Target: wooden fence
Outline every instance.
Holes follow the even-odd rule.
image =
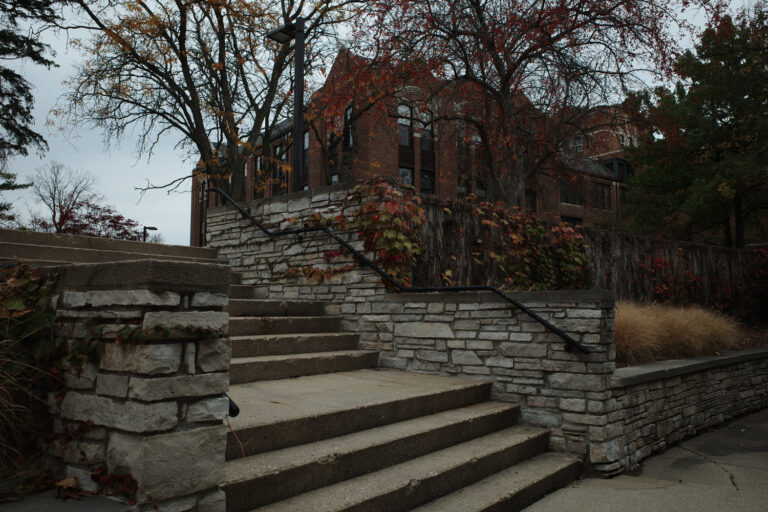
[[[615,290],[618,300],[653,300],[658,298],[658,286],[671,279],[678,285],[687,284],[696,289],[694,301],[708,307],[726,309],[735,314],[749,315],[751,321],[768,322],[768,268],[764,268],[768,263],[765,250],[738,249],[658,239],[589,228],[578,228],[586,241],[594,275],[594,288],[600,290]],[[425,285],[445,285],[442,275],[445,268],[454,268],[453,281],[457,284],[482,284],[503,285],[504,276],[488,257],[479,259],[471,253],[477,248],[477,239],[483,237],[483,229],[478,219],[467,210],[454,207],[447,211],[440,204],[424,204],[428,223],[421,227],[421,237],[425,247],[425,251],[414,277],[415,284]]]

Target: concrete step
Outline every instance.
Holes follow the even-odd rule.
[[[468,379],[419,374],[390,370],[358,370],[349,372],[316,375],[287,380],[264,381],[232,385],[228,394],[240,408],[240,415],[230,419],[232,430],[228,433],[227,458],[231,459],[340,436],[366,429],[486,401],[490,390],[490,383]]]
[[[237,510],[244,510],[270,503],[403,462],[409,459],[506,428],[514,424],[519,408],[508,404],[486,402],[404,421],[335,438],[283,449],[229,461],[225,469],[225,487],[228,505]]]
[[[275,355],[232,359],[230,369],[230,384],[237,384],[267,380],[289,379],[296,377],[328,373],[349,371],[375,367],[378,361],[379,351],[363,350],[348,350],[342,351],[320,352],[301,354]]]
[[[299,495],[258,509],[262,512],[330,512],[359,510],[395,512],[406,511],[478,481],[546,450],[548,441],[548,431],[529,427],[516,426],[499,431],[364,475]],[[228,504],[228,512],[238,512],[242,510]]]
[[[52,246],[66,248],[91,249],[101,251],[111,251],[170,256],[179,256],[185,258],[191,258],[215,260],[217,256],[217,249],[196,247],[147,243],[143,242],[83,236],[26,231],[0,229],[0,245],[5,243],[12,244],[21,244],[41,246]]]
[[[231,336],[233,358],[254,357],[270,355],[280,355],[357,349],[359,335],[350,333],[301,333],[299,334],[280,334],[245,336]]]
[[[583,466],[579,459],[565,454],[549,452],[537,456],[486,478],[474,484],[442,497],[414,510],[413,512],[517,512],[534,503],[545,495],[570,483],[580,476]]]
[[[134,243],[141,244],[132,251],[122,251],[49,245],[38,245],[2,242],[0,246],[0,257],[4,260],[15,260],[33,263],[39,261],[45,264],[56,261],[62,264],[77,263],[95,263],[121,261],[153,259],[208,263],[220,263],[214,258],[193,257],[176,254],[170,254],[144,253],[139,251],[152,244]]]
[[[4,257],[0,256],[0,265],[14,265],[20,263],[29,264],[40,267],[57,266],[63,265],[65,262],[54,260],[30,259],[22,259],[10,257]]]
[[[306,301],[260,300],[256,299],[240,299],[230,298],[226,311],[230,313],[230,317],[266,317],[289,316],[321,316],[325,314],[325,306],[324,302]]]
[[[234,284],[230,284],[229,289],[229,293],[230,301],[234,299],[256,299],[256,290],[254,286],[248,285]]]
[[[340,330],[341,318],[329,316],[301,316],[285,317],[274,316],[270,317],[236,317],[230,318],[230,336],[258,335],[269,334],[314,333],[321,332],[335,332]]]

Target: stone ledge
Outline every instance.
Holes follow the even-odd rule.
[[[611,383],[611,388],[620,388],[697,372],[709,369],[760,359],[768,359],[768,347],[750,349],[732,352],[721,356],[709,356],[680,360],[661,361],[637,366],[620,368],[615,371]]]
[[[510,297],[522,303],[546,303],[565,302],[570,303],[599,302],[603,305],[612,305],[615,301],[615,291],[579,290],[555,290],[553,291],[509,292]],[[492,292],[483,291],[481,292],[444,292],[422,293],[389,293],[384,297],[385,301],[398,303],[421,302],[470,303],[495,303],[506,304],[503,298]]]
[[[195,293],[203,291],[228,294],[230,275],[230,266],[222,264],[147,259],[104,263],[90,263],[71,266],[54,267],[60,276],[57,284],[58,290],[128,290],[145,289],[157,292]]]

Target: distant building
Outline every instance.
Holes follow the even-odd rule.
[[[308,107],[308,117],[320,122],[309,123],[303,138],[304,164],[296,180],[290,177],[292,166],[292,124],[290,120],[277,125],[271,134],[269,146],[264,144],[248,161],[243,176],[244,190],[234,199],[246,202],[294,191],[356,181],[378,176],[396,179],[415,188],[418,193],[453,199],[471,194],[484,198],[487,190],[480,174],[472,170],[477,159],[477,147],[467,135],[462,121],[450,120],[457,107],[450,92],[428,96],[426,89],[440,86],[438,79],[431,84],[410,85],[398,88],[395,94],[371,104],[371,91],[357,90],[356,70],[369,63],[347,51],[342,51],[337,57],[322,88],[314,97],[323,97],[322,108]],[[617,106],[590,111],[586,117],[590,126],[571,138],[561,152],[558,164],[536,174],[527,184],[525,205],[531,212],[549,220],[583,224],[608,225],[616,222],[616,210],[624,199],[624,181],[633,172],[623,157],[623,148],[638,141],[638,130],[628,122],[616,122],[623,115]],[[201,183],[195,179],[192,190],[191,245],[202,245],[202,226],[205,204]],[[207,199],[207,206],[218,206],[221,200],[212,196]]]

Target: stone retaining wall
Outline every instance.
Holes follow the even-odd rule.
[[[407,294],[388,294],[383,301],[372,304],[372,312],[359,316],[357,329],[365,339],[384,332],[391,340],[387,350],[382,351],[379,362],[381,366],[422,372],[489,379],[493,382],[492,399],[520,404],[524,423],[550,428],[550,448],[580,454],[595,463],[602,462],[601,445],[594,435],[595,427],[603,427],[615,357],[612,334],[614,307],[612,293],[585,292],[541,292],[513,293],[513,297],[581,342],[592,352],[588,355],[567,350],[564,341],[493,293]]]
[[[610,450],[623,469],[633,469],[646,457],[676,442],[691,437],[704,430],[721,424],[734,417],[768,407],[768,347],[732,353],[724,356],[699,358],[677,361],[667,361],[616,370],[612,379],[613,395],[621,420],[616,435],[610,442]]]
[[[668,382],[645,382],[629,386],[614,377],[628,370],[615,370],[615,347],[613,338],[614,292],[538,292],[516,293],[512,296],[583,343],[593,352],[589,355],[565,351],[565,342],[497,296],[483,293],[441,294],[390,293],[372,270],[361,267],[346,254],[327,259],[326,255],[340,246],[322,232],[297,236],[268,237],[231,208],[209,209],[207,241],[242,276],[244,284],[258,286],[263,297],[325,301],[327,313],[343,316],[342,329],[360,334],[360,347],[380,351],[379,366],[415,371],[493,380],[492,398],[520,403],[524,422],[551,429],[551,448],[579,454],[596,470],[609,475],[636,467],[638,461],[666,443],[674,442],[675,436],[691,434],[748,410],[768,406],[765,364],[750,361],[743,369],[709,370],[700,376],[674,377]],[[330,218],[351,213],[354,207],[343,203],[348,191],[343,186],[289,194],[249,204],[250,213],[272,229],[296,228],[316,214]],[[352,231],[341,235],[358,250],[363,245]],[[748,406],[735,405],[735,398],[747,400]],[[658,411],[669,407],[674,411],[667,417]]]
[[[83,366],[66,364],[65,389],[50,398],[57,440],[48,453],[58,459],[63,476],[75,476],[83,489],[109,494],[134,479],[138,489],[134,498],[142,510],[162,510],[206,512],[225,511],[225,495],[218,487],[223,480],[226,430],[222,422],[228,411],[227,391],[231,351],[228,337],[228,315],[222,308],[226,304],[230,270],[225,265],[148,261],[80,265],[59,268],[59,293],[54,299],[56,310],[55,334],[63,338],[72,351],[83,353]]]
[[[614,367],[613,322],[614,304],[611,292],[554,292],[518,293],[513,296],[590,348],[591,355],[565,351],[565,342],[497,296],[477,293],[417,295],[389,293],[374,270],[359,266],[346,254],[327,260],[324,254],[340,249],[337,243],[323,233],[294,236],[268,237],[231,208],[209,209],[207,241],[241,276],[244,283],[258,287],[265,298],[326,301],[326,313],[343,315],[342,329],[361,334],[360,348],[380,350],[380,366],[432,373],[493,379],[493,398],[522,404],[525,423],[552,428],[551,447],[583,455],[597,464],[605,461],[601,437],[594,431],[604,425],[610,394],[609,383]],[[354,210],[344,203],[346,188],[329,188],[297,193],[251,203],[249,213],[272,229],[300,226],[315,213],[331,218]],[[362,244],[352,232],[341,234],[358,250]]]

